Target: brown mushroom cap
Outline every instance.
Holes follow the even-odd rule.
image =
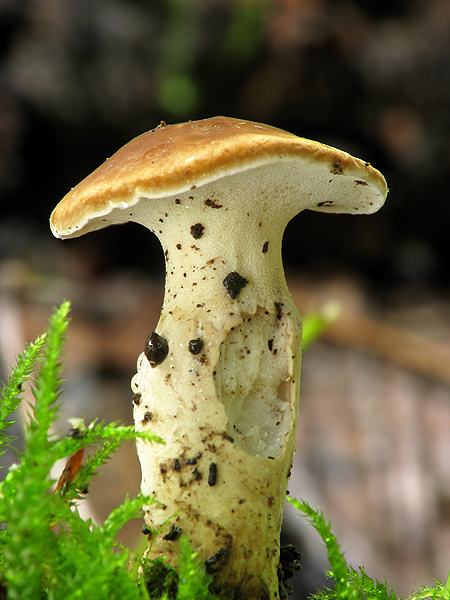
[[[327,193],[320,202],[298,207],[327,212],[367,214],[377,211],[385,201],[387,190],[385,178],[367,163],[344,152],[318,142],[305,139],[267,125],[225,117],[213,118],[168,126],[164,124],[133,139],[68,193],[53,211],[50,222],[54,236],[62,238],[77,237],[88,231],[99,229],[115,222],[128,222],[127,211],[123,210],[123,219],[108,221],[107,215],[116,209],[123,209],[136,205],[142,197],[155,199],[181,193],[223,177],[250,170],[266,164],[294,160],[308,166],[320,167],[320,179],[316,182],[322,186],[336,176],[343,177],[348,184],[342,194],[342,186],[330,201]]]

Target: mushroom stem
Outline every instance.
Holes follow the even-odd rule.
[[[169,564],[177,564],[178,548],[172,531],[186,535],[205,563],[207,571],[215,574],[214,589],[222,598],[279,598],[277,573],[283,505],[295,444],[299,389],[301,346],[301,321],[286,285],[281,260],[281,238],[285,223],[274,226],[273,220],[265,219],[261,203],[255,216],[253,193],[234,206],[211,207],[212,190],[208,185],[166,200],[156,216],[144,210],[140,221],[156,233],[162,241],[166,258],[166,289],[163,307],[156,333],[167,345],[167,355],[155,366],[148,360],[149,352],[141,354],[132,386],[141,399],[133,410],[137,430],[149,429],[166,440],[163,446],[138,441],[138,452],[142,470],[142,492],[155,497],[160,502],[146,508],[145,521],[153,536],[149,557],[166,556]],[[217,222],[217,211],[226,209],[226,218]],[[196,240],[193,234],[200,229],[205,232],[204,239]],[[192,210],[192,219],[186,219],[186,213]],[[196,209],[190,208],[194,194]],[[215,185],[215,198],[221,198]]]

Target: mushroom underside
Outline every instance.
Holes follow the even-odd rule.
[[[53,233],[62,239],[76,237],[112,224],[119,224],[131,221],[145,224],[150,214],[158,209],[168,199],[175,199],[185,195],[196,201],[196,192],[202,188],[226,190],[228,196],[235,191],[235,202],[242,203],[242,211],[246,208],[246,199],[270,202],[272,217],[282,213],[286,223],[298,213],[306,209],[323,212],[353,214],[370,214],[377,211],[384,202],[385,190],[378,185],[372,185],[371,178],[361,167],[336,169],[336,163],[314,162],[313,158],[299,160],[297,156],[278,156],[233,169],[192,181],[187,167],[184,183],[167,194],[152,191],[151,182],[136,182],[132,189],[109,191],[107,198],[96,197],[92,209],[79,211],[75,199],[64,215],[64,227],[54,220],[52,226]],[[210,208],[221,208],[220,201],[211,203]],[[72,210],[77,216],[81,211],[82,217],[71,215]],[[82,200],[90,205],[91,201],[87,198]]]

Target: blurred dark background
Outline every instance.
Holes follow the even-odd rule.
[[[15,353],[43,328],[51,306],[68,296],[74,305],[73,338],[68,354],[72,371],[66,389],[79,413],[90,415],[92,394],[96,394],[109,417],[131,419],[128,384],[141,341],[158,314],[162,293],[163,261],[157,240],[137,226],[129,225],[65,243],[52,239],[47,218],[61,197],[131,138],[158,125],[221,115],[262,121],[300,135],[334,145],[370,162],[386,176],[390,190],[386,206],[373,217],[354,217],[304,213],[289,225],[284,242],[284,260],[301,310],[330,297],[388,328],[378,347],[371,333],[355,342],[345,338],[349,330],[364,331],[360,322],[351,322],[305,354],[298,466],[298,493],[324,506],[335,522],[355,565],[365,563],[370,574],[399,584],[401,592],[446,576],[450,560],[450,472],[444,465],[450,461],[446,424],[450,424],[449,370],[444,355],[450,344],[449,285],[447,246],[450,206],[447,188],[450,159],[450,4],[445,0],[135,0],[0,0],[0,374],[4,377]],[[390,356],[386,348],[398,329],[420,335],[417,354],[429,340],[428,356],[444,351],[442,366],[436,370]],[[297,598],[321,583],[321,549],[305,542],[304,570],[297,576]],[[326,455],[329,427],[341,431]],[[298,540],[310,534],[292,528],[285,535]],[[431,485],[430,464],[439,464]],[[135,461],[132,449],[125,460]]]
[[[37,229],[46,234],[47,219],[56,202],[72,187],[127,141],[164,120],[169,123],[222,114],[260,121],[345,149],[372,163],[385,174],[391,190],[389,202],[378,216],[359,219],[308,214],[289,228],[284,245],[287,264],[325,268],[338,263],[358,269],[382,284],[417,281],[436,286],[447,285],[447,176],[450,160],[450,6],[443,0],[390,0],[374,2],[363,0],[162,0],[152,3],[135,0],[79,0],[72,2],[61,0],[2,0],[0,7],[0,132],[1,256],[17,250],[11,231]],[[121,232],[127,243],[116,245],[116,232],[101,233],[106,265],[136,265],[148,272],[154,270],[138,251],[146,232],[129,229]]]

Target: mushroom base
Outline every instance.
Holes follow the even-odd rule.
[[[278,566],[279,560],[282,511],[288,474],[281,460],[273,465],[266,465],[269,459],[245,458],[241,451],[233,452],[229,441],[221,433],[211,431],[204,446],[211,445],[217,447],[217,453],[205,450],[195,466],[186,464],[190,459],[182,457],[180,461],[181,467],[173,459],[160,463],[166,471],[166,493],[161,500],[161,492],[156,494],[164,504],[148,506],[145,512],[145,524],[153,531],[149,535],[150,549],[146,555],[150,558],[165,557],[166,563],[177,567],[179,551],[177,540],[181,535],[186,536],[204,564],[207,573],[214,575],[212,589],[220,598],[231,599],[235,598],[274,600],[279,598]],[[217,465],[217,480],[214,486],[210,486],[211,463]],[[227,464],[229,460],[238,462],[236,468]],[[143,492],[147,494],[151,490],[143,483]],[[221,454],[222,458],[218,459],[216,454]],[[258,474],[249,478],[250,473]]]

